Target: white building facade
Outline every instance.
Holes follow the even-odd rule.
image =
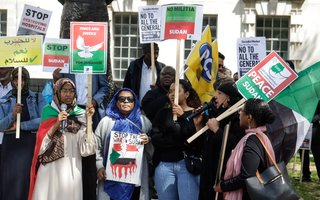
[[[123,81],[129,63],[142,55],[139,39],[138,24],[138,7],[148,5],[160,5],[172,3],[197,4],[202,4],[204,9],[203,28],[208,24],[211,26],[212,36],[218,40],[219,51],[225,55],[225,66],[231,69],[233,73],[237,71],[237,56],[236,43],[238,38],[243,37],[251,37],[262,36],[266,37],[267,43],[267,52],[274,50],[280,54],[284,59],[292,60],[295,64],[298,71],[307,67],[320,60],[320,39],[320,0],[196,0],[175,1],[165,0],[114,0],[108,7],[110,21],[111,41],[110,39],[111,51],[111,60],[114,79],[117,81]],[[0,0],[0,28],[2,36],[12,36],[16,34],[23,8],[24,3],[53,11],[47,37],[54,38],[59,38],[60,18],[62,11],[62,5],[56,0],[14,0],[10,1],[4,0]],[[162,62],[168,65],[175,66],[176,62],[177,41],[173,40],[159,42],[160,51],[158,61]],[[181,57],[180,63],[182,67],[184,60],[188,55],[194,41],[183,41],[180,49]]]

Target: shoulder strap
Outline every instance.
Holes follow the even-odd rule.
[[[268,157],[271,161],[272,163],[280,174],[281,172],[281,171],[275,161],[272,157],[270,153],[265,145],[264,141],[262,140],[261,135],[260,137],[257,133],[256,136],[257,136],[265,151]]]

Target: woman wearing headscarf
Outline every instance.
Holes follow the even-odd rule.
[[[106,115],[100,122],[95,132],[97,138],[98,144],[97,158],[96,162],[97,168],[97,175],[99,180],[98,199],[101,200],[145,200],[149,200],[148,183],[148,166],[146,157],[152,153],[152,146],[149,142],[149,138],[147,134],[151,131],[151,123],[146,117],[141,114],[139,100],[132,90],[127,88],[124,88],[117,91],[110,102],[106,110]],[[144,144],[144,150],[142,160],[141,186],[122,182],[107,180],[106,169],[107,160],[110,142],[111,134],[112,131],[131,134],[138,134],[142,144]]]
[[[1,195],[0,199],[13,200],[27,199],[29,187],[29,177],[31,164],[36,137],[36,132],[39,126],[42,108],[45,104],[45,100],[40,93],[36,93],[30,90],[29,89],[30,77],[28,71],[22,67],[21,99],[21,103],[17,103],[18,72],[18,68],[14,69],[11,74],[12,86],[12,90],[0,100],[0,132],[4,132],[4,135],[2,145],[1,166],[0,187]],[[21,116],[20,131],[20,138],[16,138],[15,134],[16,132],[16,121],[18,112]]]
[[[222,170],[222,175],[224,174],[225,168],[226,163],[232,151],[239,141],[244,134],[244,129],[239,127],[239,115],[237,112],[233,114],[219,122],[214,118],[221,114],[233,105],[239,101],[242,97],[238,91],[234,86],[234,82],[227,81],[218,86],[216,93],[215,100],[216,108],[215,113],[210,113],[212,118],[208,120],[207,124],[210,130],[206,132],[206,137],[205,142],[203,146],[203,154],[202,171],[200,177],[200,189],[199,200],[215,199],[215,192],[213,188],[216,181],[219,162],[220,153],[225,125],[227,125],[230,121],[230,128],[226,146],[224,160]]]
[[[193,113],[194,108],[197,108],[201,105],[200,100],[196,92],[186,80],[179,80],[179,100],[178,104],[174,104],[175,84],[173,83],[170,87],[168,95],[170,102],[169,106],[160,110],[155,117],[152,126],[152,142],[155,148],[153,160],[155,168],[155,177],[154,175],[156,189],[158,193],[159,200],[176,200],[180,199],[197,200],[199,192],[199,175],[195,175],[188,171],[184,160],[185,154],[197,154],[198,157],[201,152],[195,152],[194,149],[199,150],[202,148],[193,148],[185,145],[187,139],[199,130],[201,129],[201,116],[193,119],[193,121],[189,121],[185,118]],[[177,121],[173,121],[173,115],[177,115]],[[191,144],[196,145],[199,141],[199,139]]]
[[[74,84],[70,79],[62,78],[55,83],[53,101],[43,108],[41,123],[38,131],[31,171],[30,183],[29,200],[55,200],[59,199],[78,200],[83,200],[82,185],[82,166],[81,161],[82,157],[88,156],[94,154],[97,148],[97,144],[93,133],[89,135],[86,134],[86,115],[92,116],[94,112],[93,105],[88,105],[86,111],[76,105],[76,89]]]
[[[268,167],[272,165],[271,159],[266,154],[263,146],[260,141],[261,140],[264,144],[269,152],[274,161],[275,157],[272,145],[269,139],[264,133],[266,130],[266,124],[270,124],[275,120],[275,116],[267,103],[260,99],[248,99],[244,106],[240,111],[240,126],[245,129],[245,134],[238,143],[232,153],[227,163],[226,171],[223,180],[216,185],[215,190],[217,192],[225,192],[225,200],[239,200],[243,199],[246,200],[250,199],[249,195],[246,189],[245,182],[247,178],[255,176],[257,171],[262,172]]]

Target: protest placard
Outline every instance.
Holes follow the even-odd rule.
[[[242,96],[247,99],[252,98],[258,98],[262,99],[267,102],[268,102],[278,94],[297,78],[298,76],[286,63],[276,52],[273,51],[267,56],[257,65],[236,82],[237,87]]]
[[[17,35],[45,35],[48,29],[49,24],[52,13],[52,12],[47,10],[36,7],[26,4],[25,3],[24,7],[18,30]]]
[[[155,42],[163,40],[163,38],[161,34],[161,6],[142,6],[144,7],[139,7],[139,21],[140,39],[140,43],[146,43]]]
[[[188,39],[197,40],[201,39],[202,28],[203,10],[203,5],[194,5],[172,4],[168,5],[163,5],[162,10],[162,24],[163,24],[162,28],[164,31],[164,39],[182,39],[186,40]]]
[[[265,37],[251,37],[249,38],[238,38],[237,42],[238,72],[239,78],[241,77],[260,62],[262,59],[266,57],[266,41]]]
[[[311,124],[305,137],[302,144],[301,143],[300,149],[309,150],[311,149],[312,136],[312,132],[313,124]]]
[[[37,65],[42,65],[42,36],[38,35],[31,35],[30,36],[26,36],[4,37],[0,37],[0,66],[16,66]]]
[[[70,46],[71,50],[70,57],[70,72],[73,73],[98,74],[106,74],[107,52],[107,23],[99,22],[71,22],[71,31]]]
[[[69,61],[70,49],[69,45],[70,41],[69,39],[62,39],[46,38],[44,44],[43,66],[43,71],[49,72],[53,72],[56,68],[60,68],[63,69],[59,72],[64,73],[68,73],[69,71]]]
[[[129,183],[137,185],[141,184],[142,160],[144,146],[141,142],[139,134],[128,133],[122,132],[118,132],[112,131],[111,134],[106,166],[107,180],[111,180],[121,182]]]

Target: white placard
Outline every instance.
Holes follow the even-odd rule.
[[[239,38],[237,41],[237,48],[238,74],[239,78],[241,77],[260,62],[260,61],[266,57],[266,41],[265,37],[252,37],[248,38]]]
[[[141,142],[140,138],[140,134],[137,134],[112,131],[110,137],[110,141],[106,166],[107,180],[129,183],[137,185],[141,185],[142,161],[143,152],[144,146]]]

